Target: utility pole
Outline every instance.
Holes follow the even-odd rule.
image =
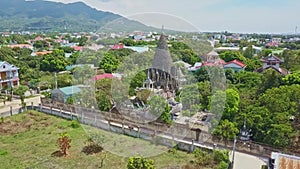
[[[55,71],[55,88],[56,90],[58,86],[57,81],[57,73]]]
[[[234,159],[235,155],[236,143],[237,141],[235,137],[234,142],[232,153],[232,162],[230,168],[233,169],[234,165]]]

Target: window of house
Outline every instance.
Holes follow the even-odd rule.
[[[7,66],[3,65],[3,69],[7,68],[5,67]]]

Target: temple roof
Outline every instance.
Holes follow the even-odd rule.
[[[169,73],[171,72],[171,68],[173,65],[172,59],[170,54],[167,42],[166,36],[162,34],[158,42],[158,46],[156,50],[152,66],[155,68],[162,70]]]
[[[270,54],[270,55],[266,57],[261,59],[262,62],[275,61],[282,62],[280,63],[284,62],[284,60],[279,58],[276,56],[272,54]]]
[[[219,56],[219,54],[213,50],[214,51],[212,51],[205,55],[210,56]]]
[[[271,66],[264,69],[263,67],[262,67],[256,70],[255,71],[259,73],[262,73],[264,70],[269,69],[273,69],[277,71],[278,72],[283,75],[287,75],[291,73],[287,70],[283,68],[281,68],[277,69]]]

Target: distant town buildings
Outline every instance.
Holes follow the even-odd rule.
[[[245,70],[246,66],[247,65],[238,60],[234,60],[227,62],[220,58],[218,53],[213,50],[207,54],[203,56],[203,61],[202,63],[198,62],[193,66],[188,68],[189,71],[195,71],[201,68],[201,67],[210,66],[217,66],[221,67],[225,69],[230,69],[234,71],[235,72],[239,72]]]
[[[33,46],[29,44],[11,44],[13,45],[8,45],[9,48],[20,48],[33,50]]]

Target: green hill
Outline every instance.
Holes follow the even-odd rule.
[[[121,21],[122,24],[114,24],[113,29],[119,31],[122,27],[122,31],[147,30],[153,29],[138,22],[129,20],[119,15],[108,12],[99,11],[99,10],[92,8],[81,2],[71,3],[67,4],[40,0],[31,1],[19,0],[0,0],[0,31],[59,31],[78,32],[83,31],[87,32],[91,31],[95,32],[108,23],[117,19],[118,19],[118,23]]]

